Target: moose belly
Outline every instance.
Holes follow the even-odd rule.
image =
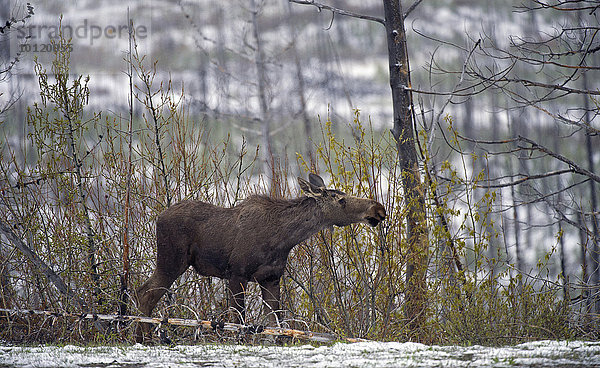
[[[221,254],[214,254],[211,252],[202,252],[198,251],[193,253],[192,262],[192,266],[200,275],[207,276],[212,276],[222,278],[229,278],[230,274],[228,265],[224,258]]]
[[[262,262],[259,264],[249,272],[249,280],[260,282],[265,281],[274,281],[279,279],[283,274],[285,266],[287,259],[273,259],[266,262]]]

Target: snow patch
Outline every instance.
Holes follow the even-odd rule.
[[[0,366],[23,367],[166,367],[262,367],[267,366],[310,367],[423,367],[427,366],[450,367],[485,366],[501,367],[510,366],[533,366],[558,367],[567,365],[571,367],[585,367],[600,366],[600,342],[564,341],[538,341],[509,347],[457,346],[430,346],[416,343],[380,342],[364,342],[352,344],[340,343],[329,346],[316,347],[308,345],[290,347],[274,346],[218,345],[213,344],[197,345],[183,345],[171,347],[159,346],[148,347],[138,344],[131,346],[118,346],[84,347],[69,345],[61,347],[53,346],[22,347],[18,346],[0,346]]]

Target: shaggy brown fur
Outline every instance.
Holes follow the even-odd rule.
[[[191,266],[201,275],[218,277],[229,280],[231,304],[244,316],[244,291],[249,281],[257,282],[261,285],[263,300],[273,312],[278,311],[280,294],[279,281],[284,271],[288,255],[294,246],[321,230],[333,226],[342,226],[362,222],[375,226],[386,217],[385,208],[377,201],[350,196],[342,192],[325,188],[323,181],[318,175],[310,174],[308,182],[298,177],[299,184],[307,196],[290,200],[269,198],[264,196],[251,196],[233,208],[223,208],[199,201],[184,201],[170,207],[159,216],[157,222],[157,264],[154,273],[137,291],[138,305],[142,313],[149,316],[159,300],[175,280]]]

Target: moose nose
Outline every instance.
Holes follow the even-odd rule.
[[[382,221],[386,218],[386,212],[384,206],[377,202],[376,201],[374,205],[370,210],[370,215],[366,217],[367,222],[372,226],[376,226]]]

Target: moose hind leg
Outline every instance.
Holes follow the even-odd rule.
[[[166,272],[161,269],[157,268],[152,275],[136,292],[138,304],[138,307],[143,316],[151,316],[153,310],[160,299],[166,292],[177,278],[187,269],[187,265],[184,267],[182,266],[174,272]],[[145,336],[149,335],[150,326],[145,323],[141,323],[136,335],[136,340],[139,342],[143,342]]]
[[[154,308],[158,302],[175,280],[167,277],[159,272],[155,271],[152,275],[137,291],[138,303],[138,307],[141,313],[146,316],[150,316]]]

